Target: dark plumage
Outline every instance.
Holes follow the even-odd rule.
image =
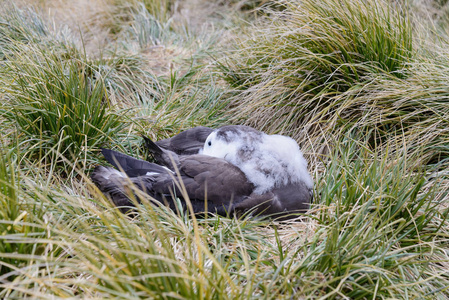
[[[198,154],[200,149],[202,149],[205,141],[210,134],[214,129],[202,126],[198,126],[193,128],[186,130],[170,138],[154,142],[159,147],[171,151],[179,155],[187,155]]]
[[[170,150],[163,148],[159,146],[154,142],[152,140],[145,136],[143,136],[145,144],[145,146],[149,151],[153,157],[156,162],[170,168],[172,170],[174,170],[174,166],[179,163],[179,155],[176,153]],[[188,155],[198,154],[198,152],[194,153],[192,153]]]
[[[156,162],[173,169],[172,163],[178,163],[178,155],[188,155],[199,154],[200,150],[202,150],[204,143],[213,130],[209,127],[198,126],[184,131],[173,137],[154,142],[146,136],[142,136],[146,147],[152,155]]]
[[[204,199],[207,199],[207,211],[225,215],[229,212],[249,210],[262,201],[268,201],[273,195],[259,196],[253,199],[251,194],[254,188],[253,184],[247,180],[245,174],[236,167],[222,159],[200,155],[180,156],[176,167],[179,171],[180,176],[193,207],[195,213],[205,212],[206,205]],[[102,149],[102,153],[108,161],[120,170],[124,171],[127,176],[113,168],[97,166],[91,176],[92,180],[104,194],[118,206],[134,206],[129,199],[132,184],[162,203],[168,204],[174,210],[175,206],[173,195],[183,199],[182,191],[177,184],[177,175],[169,169],[156,164],[134,158],[112,150]],[[122,210],[127,211],[128,207]]]

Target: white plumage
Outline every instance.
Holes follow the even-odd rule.
[[[289,184],[293,184],[303,182],[309,189],[313,189],[313,183],[307,169],[307,163],[296,141],[286,136],[278,135],[269,135],[246,126],[227,126],[214,131],[208,136],[200,153],[215,157],[222,158],[240,168],[251,182],[256,186],[255,193],[261,194],[274,188],[278,188]]]

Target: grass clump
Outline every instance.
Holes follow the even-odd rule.
[[[421,164],[431,164],[447,161],[447,148],[446,120],[448,113],[446,84],[439,80],[447,77],[447,42],[442,41],[430,47],[420,39],[423,35],[421,27],[413,29],[410,17],[404,7],[393,6],[388,1],[372,2],[346,1],[302,1],[291,3],[284,3],[286,10],[272,12],[249,33],[249,38],[240,42],[234,54],[219,61],[219,67],[224,77],[237,91],[231,102],[232,122],[241,122],[258,127],[270,132],[286,132],[300,140],[307,138],[315,140],[314,144],[326,143],[323,133],[330,132],[346,135],[348,131],[357,128],[370,136],[369,143],[373,148],[382,147],[384,143],[398,145],[397,140],[407,136],[409,152],[422,151]],[[429,146],[423,152],[420,146],[423,142]]]
[[[285,131],[300,139],[300,129],[306,125],[316,130],[334,118],[344,124],[352,121],[351,117],[361,119],[368,110],[349,107],[351,100],[357,101],[356,105],[362,106],[369,101],[361,97],[370,93],[369,85],[381,78],[394,81],[404,80],[410,76],[408,67],[413,57],[413,41],[412,28],[407,18],[387,1],[373,2],[343,1],[302,1],[286,2],[278,1],[285,6],[285,10],[277,11],[268,10],[269,15],[251,30],[247,39],[238,41],[238,50],[228,58],[219,60],[219,67],[226,81],[236,88],[234,120],[261,127],[268,131]],[[338,125],[334,122],[329,127],[334,128]]]
[[[4,108],[4,116],[13,126],[17,126],[20,139],[30,145],[27,151],[31,155],[40,155],[39,159],[58,153],[76,164],[90,158],[91,149],[98,147],[107,142],[119,133],[124,125],[117,114],[113,114],[109,110],[108,94],[101,78],[95,78],[95,70],[90,70],[83,61],[74,59],[66,60],[59,56],[44,52],[32,52],[40,49],[28,48],[32,55],[21,55],[5,63],[3,70],[7,84],[8,106]]]
[[[25,44],[40,42],[44,42],[48,40],[50,34],[46,25],[38,15],[33,10],[19,10],[10,3],[6,3],[2,9],[2,13],[0,17],[0,59],[5,60],[9,56],[14,55],[14,51],[12,51],[14,47],[14,43],[18,41]],[[22,21],[27,20],[27,23]]]
[[[61,164],[67,167],[85,165],[93,158],[91,150],[110,142],[125,126],[123,115],[113,112],[114,99],[116,94],[122,95],[135,87],[130,82],[122,79],[127,77],[130,70],[139,70],[137,61],[131,57],[113,57],[105,59],[92,59],[77,49],[74,42],[59,32],[57,36],[48,29],[44,21],[36,13],[26,13],[12,5],[4,13],[4,26],[0,28],[0,35],[8,42],[1,45],[5,58],[1,66],[2,98],[4,99],[1,112],[4,119],[13,127],[18,128],[19,145],[26,145],[26,155],[45,163]],[[19,27],[20,21],[25,25]]]
[[[149,19],[155,30],[160,30],[162,26],[169,23],[174,13],[175,4],[175,0],[145,0],[141,1],[137,0],[113,0],[111,5],[108,8],[102,17],[102,22],[99,26],[107,27],[109,32],[113,36],[119,36],[129,25],[133,23],[135,16],[139,17],[140,13],[148,13]]]
[[[289,274],[296,285],[303,287],[302,292],[306,295],[335,299],[346,297],[353,299],[398,298],[407,295],[412,298],[426,295],[430,297],[445,297],[447,284],[443,265],[434,265],[432,261],[444,260],[446,227],[449,211],[442,205],[445,201],[444,195],[436,192],[441,186],[441,182],[429,181],[423,173],[410,171],[406,156],[400,153],[374,152],[367,148],[360,135],[355,140],[351,138],[340,140],[323,175],[317,185],[321,195],[315,216],[319,219],[319,224],[315,234],[309,243],[302,248],[301,256],[296,263],[288,265]],[[430,270],[436,271],[434,276],[429,274]],[[292,288],[285,284],[285,288]]]
[[[234,86],[245,89],[258,84],[275,84],[277,80],[295,94],[307,93],[313,95],[322,94],[321,88],[327,93],[348,91],[354,84],[359,84],[370,79],[373,73],[391,73],[398,77],[405,77],[404,70],[412,54],[412,32],[407,18],[391,8],[387,2],[327,1],[310,1],[278,2],[287,8],[279,12],[271,11],[266,21],[262,21],[261,27],[269,26],[269,34],[262,34],[262,29],[255,28],[253,35],[241,44],[243,57],[220,65],[226,80]]]
[[[0,291],[2,291],[2,286],[4,282],[12,281],[18,276],[22,275],[28,269],[38,270],[41,266],[39,264],[42,258],[49,254],[53,248],[46,239],[49,233],[46,227],[38,220],[42,220],[45,213],[45,208],[34,201],[34,199],[27,199],[27,195],[20,190],[19,186],[20,178],[17,172],[17,164],[11,154],[2,149],[0,163],[0,206],[1,204],[0,216]]]

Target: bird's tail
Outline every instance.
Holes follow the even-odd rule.
[[[163,154],[163,150],[155,143],[149,138],[144,135],[142,135],[143,140],[144,138],[145,147],[154,155],[160,156]]]
[[[111,167],[97,166],[94,170],[91,175],[91,179],[102,193],[109,199],[113,202],[115,206],[119,207],[122,212],[125,213],[129,212],[132,207],[134,207],[134,203],[130,199],[130,192],[132,192],[129,187],[132,186],[129,178],[123,173]]]
[[[179,157],[176,153],[169,150],[164,149],[160,147],[149,138],[143,135],[142,136],[145,142],[145,146],[150,152],[153,156],[155,160],[159,163],[172,169],[174,169],[174,167],[179,161]]]

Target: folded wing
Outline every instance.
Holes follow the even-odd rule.
[[[117,206],[133,206],[132,197],[139,198],[133,191],[133,186],[141,190],[160,202],[168,204],[171,208],[175,210],[175,197],[180,198],[185,203],[187,197],[191,202],[195,213],[208,211],[225,215],[231,210],[234,204],[239,203],[253,191],[254,187],[246,178],[244,174],[236,167],[221,159],[199,155],[181,157],[174,171],[156,164],[140,160],[112,150],[103,149],[103,152],[108,161],[118,168],[124,171],[124,173],[109,167],[97,166],[91,176],[92,180],[105,195]],[[136,171],[131,169],[137,167]]]
[[[184,131],[170,138],[161,140],[154,143],[160,147],[173,152],[179,155],[187,155],[198,154],[200,149],[202,148],[207,138],[213,129],[207,127],[199,126]]]

